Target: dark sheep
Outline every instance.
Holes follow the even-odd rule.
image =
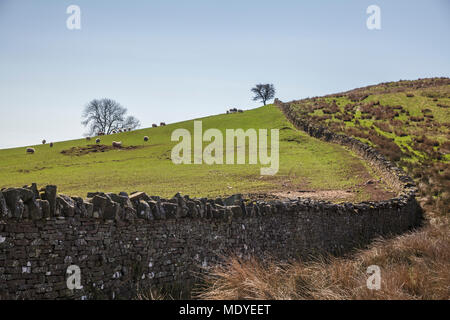
[[[27,148],[26,151],[28,154],[34,154],[35,153],[35,149],[33,148]]]
[[[101,138],[97,138],[96,141],[97,144],[99,144],[101,140],[99,139]]]
[[[153,129],[154,128],[157,127],[157,124],[152,124]]]
[[[42,140],[42,144],[46,144],[46,140],[44,140],[46,139]]]
[[[166,126],[166,123],[165,122],[161,122],[160,125],[161,126]]]
[[[148,136],[144,136],[144,140],[146,143],[149,139],[149,137]]]
[[[49,145],[51,148],[53,147],[53,143],[52,141]]]

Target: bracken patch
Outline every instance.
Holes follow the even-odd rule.
[[[65,150],[62,150],[61,153],[62,154],[70,156],[80,156],[85,155],[91,153],[105,152],[113,150],[134,150],[140,148],[142,148],[142,146],[124,146],[116,147],[104,145],[88,145],[84,147],[73,147],[69,149]]]

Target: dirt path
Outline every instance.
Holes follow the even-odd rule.
[[[318,191],[288,191],[276,192],[272,194],[280,198],[296,199],[299,198],[310,198],[320,200],[326,200],[331,201],[351,199],[355,197],[355,195],[353,192],[341,190],[322,190]]]

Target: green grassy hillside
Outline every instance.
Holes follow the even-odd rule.
[[[226,114],[202,118],[204,131],[209,128],[218,128],[225,134],[225,129],[240,128],[276,128],[280,129],[280,169],[276,176],[260,176],[260,165],[174,165],[171,160],[171,149],[177,142],[171,142],[171,133],[177,128],[185,128],[193,132],[193,121],[187,121],[161,127],[144,129],[101,137],[101,144],[110,146],[112,141],[122,141],[124,146],[136,146],[140,148],[91,153],[79,156],[60,153],[75,147],[85,147],[89,144],[95,144],[95,138],[88,142],[84,139],[54,143],[53,149],[48,144],[33,146],[36,150],[35,154],[27,155],[24,148],[0,150],[0,187],[22,186],[35,181],[38,185],[55,184],[62,193],[84,196],[86,192],[99,190],[107,192],[132,191],[144,191],[151,195],[172,196],[177,191],[194,196],[214,196],[238,193],[257,193],[280,190],[318,190],[353,189],[355,200],[366,200],[372,196],[361,187],[371,177],[365,164],[340,146],[320,141],[294,129],[275,106],[267,106],[235,114]],[[146,134],[151,139],[145,144],[143,138]]]
[[[301,100],[293,102],[293,106],[298,111],[298,115],[318,124],[326,126],[332,130],[352,136],[375,147],[382,153],[405,169],[417,182],[422,195],[425,200],[424,205],[429,206],[434,210],[442,214],[447,214],[450,206],[450,85],[450,78],[431,78],[412,81],[402,81],[386,83],[352,90],[347,92],[320,97]]]

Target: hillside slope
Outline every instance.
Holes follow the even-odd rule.
[[[237,193],[256,193],[288,190],[317,192],[327,190],[332,200],[367,200],[383,194],[384,185],[368,186],[364,183],[373,178],[368,167],[358,158],[339,146],[317,140],[295,129],[275,106],[267,106],[235,114],[225,114],[203,118],[203,132],[209,128],[219,128],[225,137],[225,129],[242,128],[242,129],[255,128],[280,129],[280,169],[276,176],[260,176],[261,165],[174,165],[171,160],[171,149],[177,142],[171,142],[171,133],[178,128],[185,128],[193,132],[193,121],[187,121],[156,128],[150,128],[100,137],[102,147],[111,146],[112,141],[121,141],[127,149],[87,152],[87,146],[95,144],[95,137],[88,141],[82,139],[55,143],[52,149],[48,144],[33,146],[36,150],[35,154],[27,155],[24,148],[0,150],[0,187],[22,186],[35,181],[38,185],[55,184],[61,193],[84,196],[89,191],[119,192],[123,191],[132,192],[138,190],[154,195],[171,196],[177,192],[194,196],[216,196]],[[345,191],[343,197],[332,193],[336,190]],[[143,136],[149,136],[149,142],[144,143]]]
[[[450,206],[450,78],[434,78],[412,81],[403,81],[386,83],[357,89],[342,93],[291,102],[291,106],[297,110],[299,117],[308,118],[311,122],[330,128],[333,132],[343,133],[356,138],[376,148],[391,160],[396,162],[417,181],[419,189],[424,200],[424,205],[441,214],[447,214]]]
[[[345,257],[315,257],[314,261],[293,261],[286,263],[259,261],[257,256],[251,261],[243,261],[237,258],[231,258],[228,265],[219,267],[206,279],[206,286],[200,289],[198,298],[205,299],[422,299],[450,299],[450,229],[449,225],[450,205],[450,168],[449,164],[450,132],[450,78],[431,78],[412,81],[389,82],[336,94],[293,101],[289,103],[299,117],[317,125],[326,127],[335,132],[347,134],[369,144],[404,168],[416,181],[421,195],[420,202],[425,211],[425,220],[422,228],[394,238],[380,239],[367,248],[359,250]],[[367,267],[377,265],[381,271],[381,290],[369,290],[366,285],[368,276]]]

